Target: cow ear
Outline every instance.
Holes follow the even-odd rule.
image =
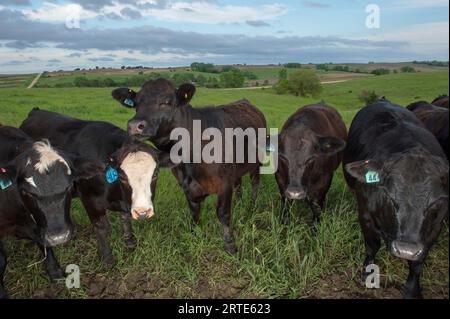
[[[172,162],[170,157],[170,153],[163,152],[159,152],[158,155],[158,166],[164,168],[174,168],[179,165]]]
[[[377,184],[382,182],[383,176],[382,167],[382,163],[376,160],[362,160],[364,161],[359,161],[351,163],[345,165],[345,171],[353,177],[357,179],[360,183],[369,184]]]
[[[319,152],[329,154],[327,155],[332,155],[342,151],[345,149],[346,143],[344,140],[334,137],[319,137],[318,140],[318,148]]]
[[[73,172],[74,170],[74,176],[76,180],[85,179],[89,179],[100,174],[105,170],[105,166],[102,162],[77,157],[73,159],[72,158],[72,162],[74,167]]]
[[[15,166],[9,165],[11,166],[8,166],[0,167],[0,191],[6,190],[12,186],[16,183],[17,173]]]
[[[135,104],[136,92],[128,88],[119,88],[112,91],[112,97],[121,103],[124,107],[131,108],[135,108]]]
[[[194,85],[190,84],[182,84],[178,89],[176,94],[177,96],[179,106],[180,105],[184,105],[189,103],[193,97],[196,91],[196,89]]]

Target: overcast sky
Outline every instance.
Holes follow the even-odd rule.
[[[46,70],[71,69],[78,67],[118,67],[122,65],[167,66],[189,65],[193,61],[212,62],[218,64],[242,63],[257,64],[292,62],[310,63],[338,62],[386,62],[420,60],[448,60],[449,44],[448,0],[277,0],[273,1],[257,0],[93,0],[0,0],[0,73],[36,72]],[[366,9],[369,4],[377,4],[380,11],[379,28],[368,28],[366,22],[368,15]]]

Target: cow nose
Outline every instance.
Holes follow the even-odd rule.
[[[72,234],[73,233],[69,230],[66,230],[66,231],[54,234],[45,233],[45,241],[47,246],[51,247],[62,244],[68,241],[70,238]]]
[[[128,134],[131,135],[142,135],[147,127],[147,125],[146,121],[138,120],[130,120],[128,124]]]
[[[136,208],[132,210],[132,215],[133,219],[138,220],[144,220],[153,217],[154,213],[153,209],[151,208]]]
[[[297,200],[302,200],[306,198],[306,193],[303,189],[299,188],[289,188],[285,191],[285,195],[288,199]]]
[[[395,240],[391,244],[391,253],[395,256],[399,258],[408,260],[413,261],[417,261],[421,259],[424,253],[425,249],[424,250],[424,245],[416,243],[413,243]]]

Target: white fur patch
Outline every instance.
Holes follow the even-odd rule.
[[[155,161],[151,155],[145,152],[137,152],[128,154],[121,164],[121,168],[127,176],[132,192],[132,211],[136,209],[139,210],[145,209],[144,210],[153,209],[153,204],[151,200],[152,195],[151,190],[151,181],[157,165]]]
[[[53,165],[57,162],[64,164],[67,168],[67,174],[71,176],[71,171],[67,163],[51,146],[49,140],[45,140],[38,142],[34,143],[33,148],[40,156],[39,160],[34,166],[37,171],[42,174],[46,172]]]
[[[29,178],[25,178],[25,181],[32,186],[36,188],[37,188],[37,185],[36,185],[33,177],[27,177]]]

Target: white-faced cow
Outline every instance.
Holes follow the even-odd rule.
[[[46,138],[54,145],[69,153],[96,161],[103,164],[103,169],[98,171],[97,175],[92,178],[79,180],[76,184],[76,196],[79,196],[93,225],[98,242],[98,250],[99,256],[104,263],[110,267],[114,265],[115,259],[108,242],[110,226],[106,216],[106,210],[122,212],[124,221],[123,228],[126,247],[131,248],[135,246],[135,240],[132,232],[131,219],[146,219],[152,217],[155,212],[153,202],[159,166],[165,165],[167,157],[148,145],[136,141],[132,141],[125,131],[109,123],[94,121],[84,121],[56,113],[42,110],[34,109],[29,113],[28,118],[21,124],[21,129],[34,138]]]
[[[402,107],[386,101],[378,101],[361,109],[354,119],[350,127],[347,146],[344,152],[345,178],[351,189],[355,192],[358,204],[359,220],[365,240],[366,256],[364,263],[364,272],[367,265],[374,263],[375,256],[381,245],[381,240],[385,241],[388,251],[395,256],[408,261],[409,265],[409,273],[406,285],[405,296],[409,298],[421,297],[420,278],[424,261],[441,230],[444,218],[448,210],[448,162],[436,138],[426,129],[413,113]]]
[[[188,131],[193,141],[194,121],[200,121],[202,133],[209,129],[220,130],[222,138],[226,129],[240,128],[244,130],[250,129],[258,133],[258,129],[266,129],[266,122],[263,114],[254,106],[246,100],[242,100],[229,104],[217,107],[193,108],[189,103],[195,93],[195,86],[190,84],[183,84],[177,89],[168,81],[164,79],[160,79],[153,81],[149,81],[143,85],[139,92],[135,92],[127,88],[120,88],[113,91],[111,95],[124,106],[136,109],[136,115],[128,123],[128,130],[129,134],[145,140],[151,140],[157,148],[168,154],[176,142],[170,138],[172,130],[182,128]],[[225,248],[230,253],[236,253],[236,248],[231,228],[231,205],[234,186],[239,185],[243,175],[251,174],[254,198],[259,180],[259,169],[261,165],[259,161],[252,163],[248,160],[248,147],[242,150],[245,159],[241,164],[236,161],[229,163],[220,162],[206,163],[202,161],[198,163],[182,163],[173,169],[173,173],[185,193],[195,224],[199,222],[201,204],[205,198],[211,194],[217,194],[217,215],[223,225],[224,231]],[[190,151],[191,159],[196,155],[191,144]],[[261,137],[257,134],[256,139]]]
[[[56,149],[47,141],[34,142],[31,138],[18,129],[0,125],[0,239],[6,236],[14,236],[20,239],[27,239],[35,242],[46,257],[45,262],[46,269],[51,280],[63,278],[64,274],[53,252],[52,247],[64,243],[72,237],[72,225],[70,217],[70,206],[74,181],[79,178],[89,177],[95,168],[95,164],[79,159],[70,159],[63,151]],[[6,266],[6,254],[0,241],[0,298],[6,298],[3,279]],[[77,163],[79,168],[75,169],[73,163]]]

